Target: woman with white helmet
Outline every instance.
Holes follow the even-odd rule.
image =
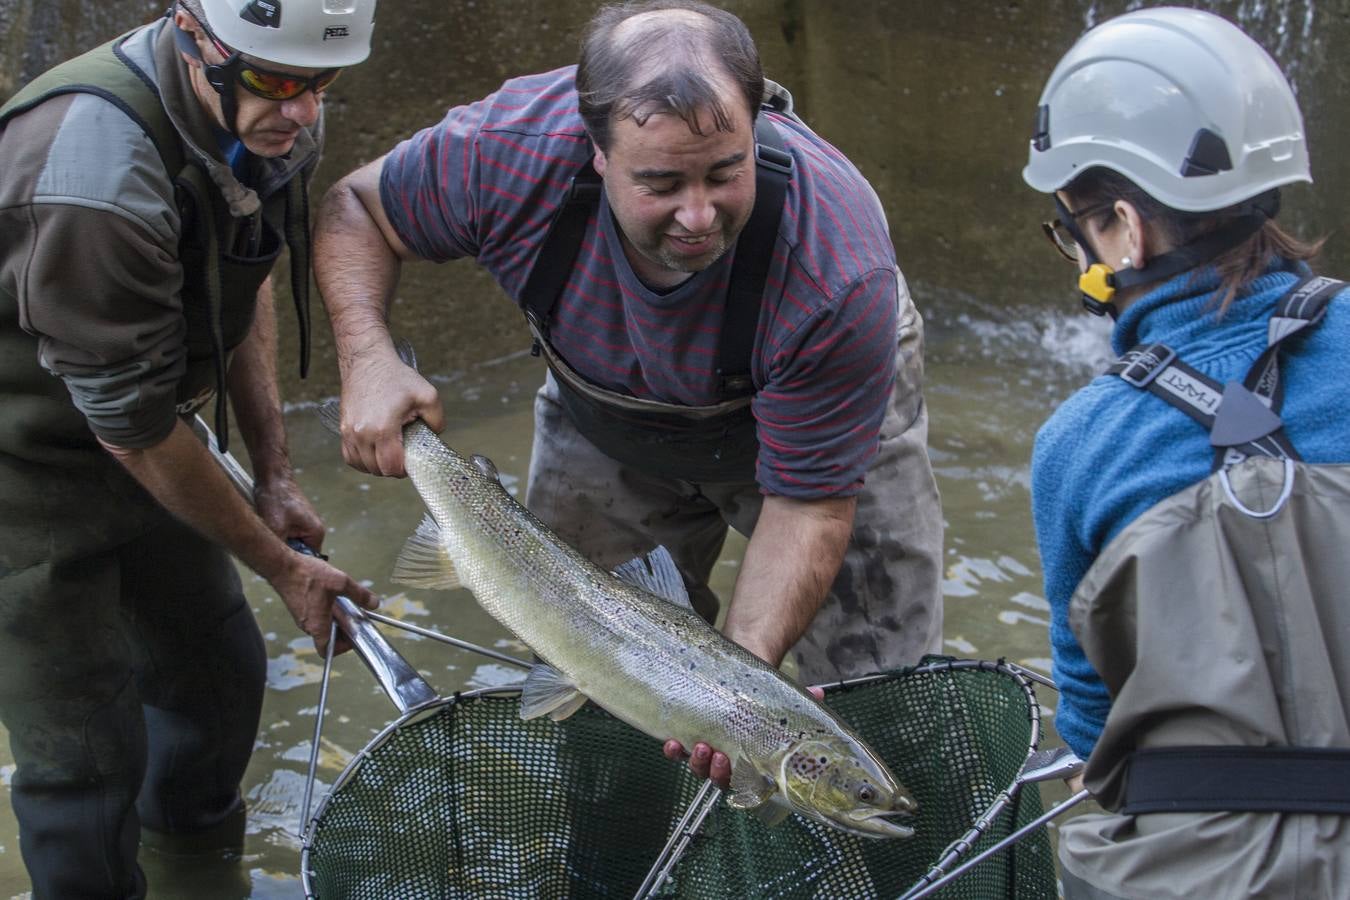
[[[1350,557],[1350,419],[1342,413],[1350,371],[1350,296],[1339,281],[1314,277],[1306,264],[1320,246],[1295,239],[1276,225],[1281,186],[1311,181],[1302,119],[1294,95],[1275,62],[1235,25],[1204,11],[1160,7],[1119,16],[1085,33],[1056,66],[1042,94],[1024,179],[1053,198],[1058,218],[1044,226],[1060,253],[1078,265],[1078,289],[1090,312],[1111,315],[1117,363],[1066,401],[1038,433],[1033,458],[1033,511],[1050,607],[1054,674],[1062,693],[1055,724],[1068,745],[1088,761],[1084,781],[1108,813],[1071,818],[1060,830],[1060,855],[1068,898],[1345,896],[1350,876]]]

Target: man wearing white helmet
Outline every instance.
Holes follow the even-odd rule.
[[[1344,897],[1350,873],[1350,563],[1345,548],[1350,518],[1350,421],[1344,414],[1345,385],[1350,382],[1350,296],[1342,282],[1314,276],[1306,263],[1318,250],[1276,226],[1281,186],[1311,181],[1302,118],[1292,91],[1275,62],[1235,25],[1204,11],[1162,8],[1124,14],[1086,33],[1058,63],[1042,95],[1024,178],[1035,189],[1053,195],[1058,218],[1043,227],[1062,254],[1078,264],[1078,290],[1090,312],[1112,315],[1117,363],[1065,402],[1037,434],[1032,467],[1033,512],[1050,608],[1058,732],[1087,763],[1083,781],[1109,814],[1080,816],[1063,824],[1059,843],[1067,898]]]
[[[321,545],[324,526],[296,484],[288,459],[275,377],[275,324],[269,274],[283,247],[288,247],[303,344],[308,342],[308,182],[322,145],[322,97],[341,69],[369,53],[375,0],[181,0],[162,18],[41,75],[0,108],[0,398],[0,710],[17,764],[10,790],[35,897],[140,897],[147,888],[136,858],[141,826],[172,834],[239,830],[243,819],[239,786],[255,739],[265,677],[266,653],[228,553],[268,580],[300,626],[321,647],[328,642],[331,602],[339,593],[373,606],[371,594],[322,559],[289,549],[287,540]],[[212,407],[222,443],[228,443],[226,393],[253,466],[256,510],[237,496],[187,423],[198,409]]]

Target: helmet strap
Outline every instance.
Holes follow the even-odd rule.
[[[180,51],[192,56],[201,62],[204,78],[220,98],[223,122],[226,130],[234,137],[238,138],[236,123],[238,109],[236,83],[236,72],[241,55],[235,50],[220,64],[210,64],[205,61],[198,46],[192,36],[171,20],[171,24],[175,31],[175,41]]]
[[[1270,191],[1251,201],[1243,212],[1233,217],[1224,225],[1201,236],[1188,244],[1152,258],[1145,269],[1127,269],[1119,271],[1100,261],[1085,240],[1073,219],[1056,197],[1056,203],[1062,222],[1074,237],[1087,264],[1087,269],[1079,278],[1079,287],[1084,307],[1094,315],[1110,315],[1114,320],[1119,312],[1113,301],[1118,291],[1144,285],[1160,283],[1209,262],[1255,235],[1279,210],[1279,191]]]

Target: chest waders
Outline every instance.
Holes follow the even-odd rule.
[[[683,406],[638,398],[601,388],[574,370],[548,341],[549,318],[575,262],[589,218],[598,206],[602,182],[589,162],[573,177],[570,189],[554,218],[524,290],[522,305],[534,338],[533,353],[543,355],[558,384],[560,405],[581,434],[611,458],[642,471],[694,482],[753,481],[759,446],[750,405],[755,389],[751,375],[751,359],[762,299],[793,162],[774,126],[762,114],[756,117],[756,200],[752,214],[737,241],[718,353],[719,402],[705,406]],[[773,108],[790,114],[790,102]]]
[[[1350,604],[1346,602],[1350,571],[1345,535],[1350,532],[1350,466],[1304,464],[1283,428],[1279,351],[1286,341],[1316,326],[1343,283],[1321,277],[1304,279],[1279,300],[1268,325],[1268,346],[1241,381],[1220,385],[1188,366],[1163,344],[1139,345],[1108,369],[1134,387],[1154,394],[1207,428],[1215,452],[1211,477],[1154,505],[1105,547],[1075,591],[1069,612],[1071,628],[1112,694],[1111,712],[1086,770],[1086,782],[1106,808],[1127,816],[1182,812],[1304,813],[1350,816]],[[1298,850],[1307,859],[1327,851],[1306,835]]]
[[[303,175],[297,172],[287,183],[282,197],[264,201],[260,210],[246,219],[233,218],[202,165],[184,147],[152,80],[122,50],[126,34],[53,68],[31,82],[0,108],[0,130],[12,118],[54,97],[75,92],[98,95],[126,113],[152,141],[173,184],[182,224],[177,254],[184,276],[181,297],[186,327],[187,370],[177,386],[177,411],[184,416],[195,412],[215,394],[215,429],[223,452],[228,446],[226,374],[228,356],[248,335],[255,311],[257,292],[270,273],[284,243],[291,251],[291,288],[299,321],[301,378],[307,374],[310,347],[308,198]],[[66,417],[85,443],[93,444],[82,417],[72,408]],[[10,366],[22,364],[15,360],[0,365]]]

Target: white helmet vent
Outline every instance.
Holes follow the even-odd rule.
[[[1223,139],[1209,129],[1202,128],[1197,131],[1187,155],[1182,164],[1181,173],[1183,177],[1208,176],[1233,169],[1227,146]]]
[[[251,0],[240,12],[240,18],[247,22],[264,27],[281,28],[281,5],[279,0]]]

